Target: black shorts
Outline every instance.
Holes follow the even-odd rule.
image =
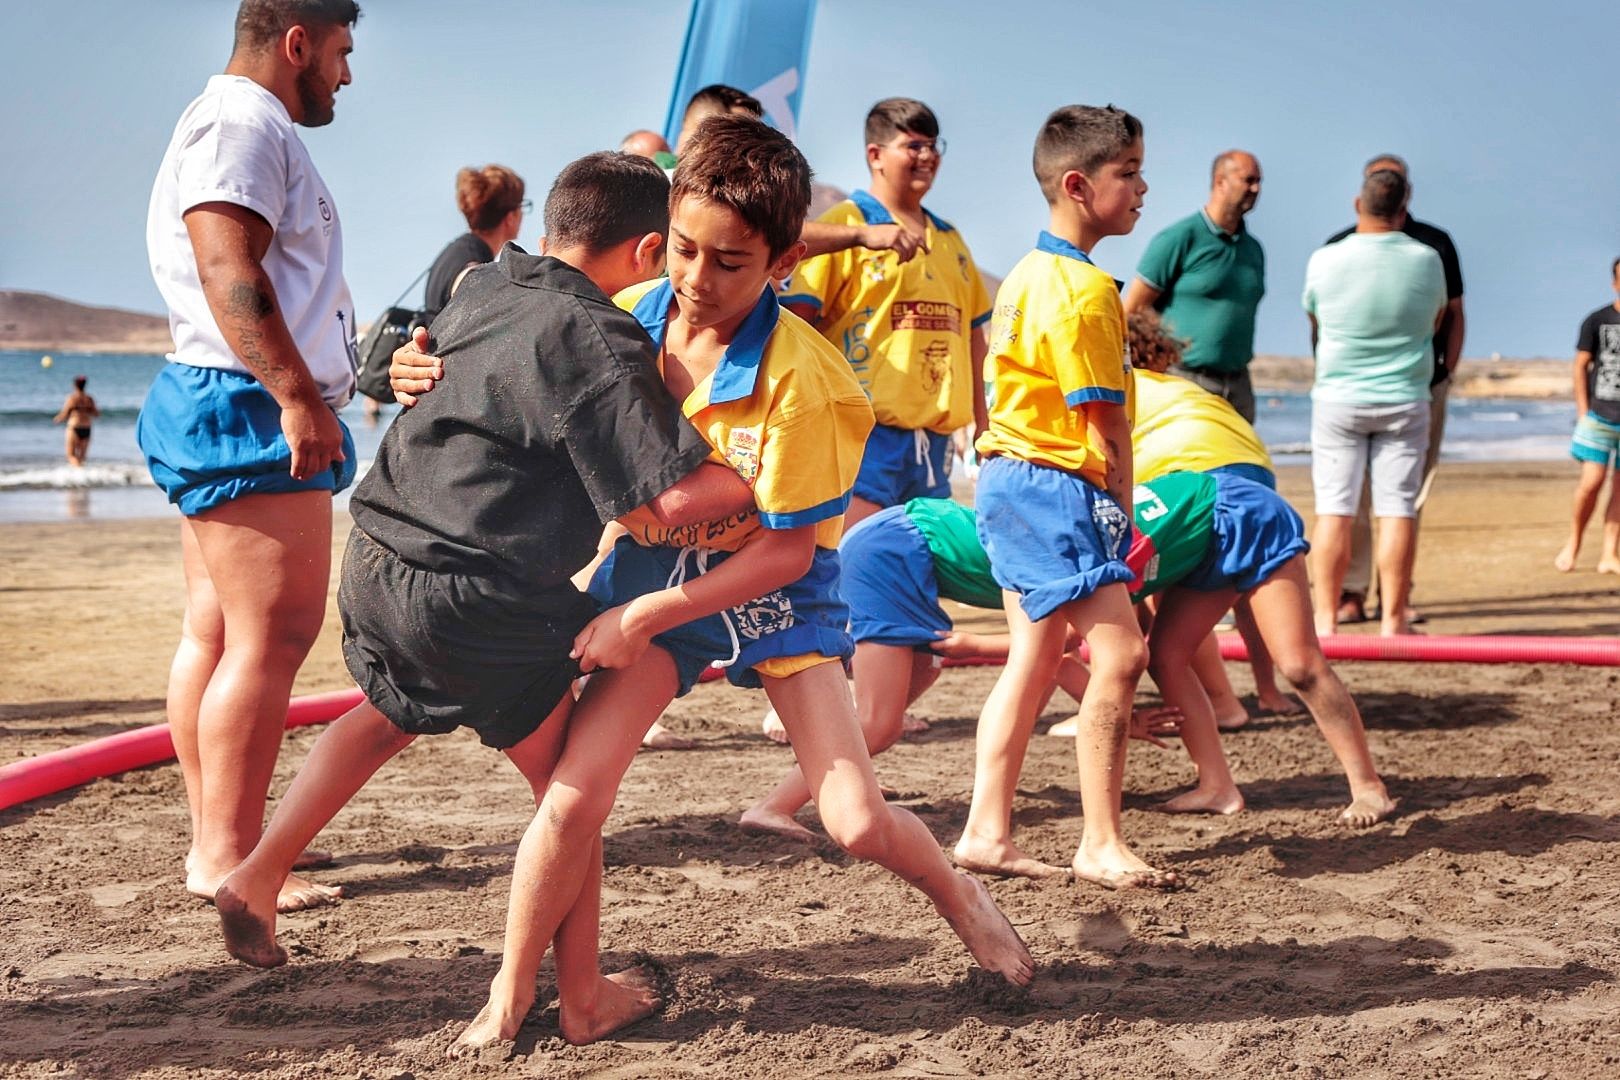
[[[505,750],[532,734],[566,694],[579,669],[568,654],[578,631],[597,613],[593,600],[570,585],[520,589],[492,578],[431,572],[411,566],[355,527],[351,533],[343,560],[338,600],[343,629],[343,651],[347,666],[369,702],[402,730],[414,735],[446,733],[458,727],[472,728],[487,746]]]

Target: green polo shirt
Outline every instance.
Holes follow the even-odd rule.
[[[1155,304],[1168,331],[1188,342],[1182,362],[1188,368],[1232,373],[1244,370],[1253,358],[1256,309],[1264,293],[1264,255],[1260,244],[1241,225],[1235,234],[1225,233],[1201,210],[1158,233],[1150,242],[1137,267],[1137,276],[1161,294]]]

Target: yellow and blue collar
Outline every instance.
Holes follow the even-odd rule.
[[[766,346],[779,318],[780,308],[774,291],[767,284],[755,306],[739,327],[709,382],[708,405],[718,405],[747,398],[753,393]],[[674,300],[672,283],[666,278],[649,291],[635,304],[632,313],[657,346],[661,348],[666,334],[670,308]]]

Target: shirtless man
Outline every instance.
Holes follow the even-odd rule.
[[[83,467],[91,436],[93,421],[101,415],[93,397],[85,392],[87,378],[81,375],[74,379],[74,389],[67,397],[61,409],[53,419],[53,423],[66,423],[65,451],[68,462],[75,467]]]

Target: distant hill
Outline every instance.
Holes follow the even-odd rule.
[[[0,289],[0,349],[85,352],[164,353],[173,349],[167,317],[104,307],[89,306],[42,293]]]

